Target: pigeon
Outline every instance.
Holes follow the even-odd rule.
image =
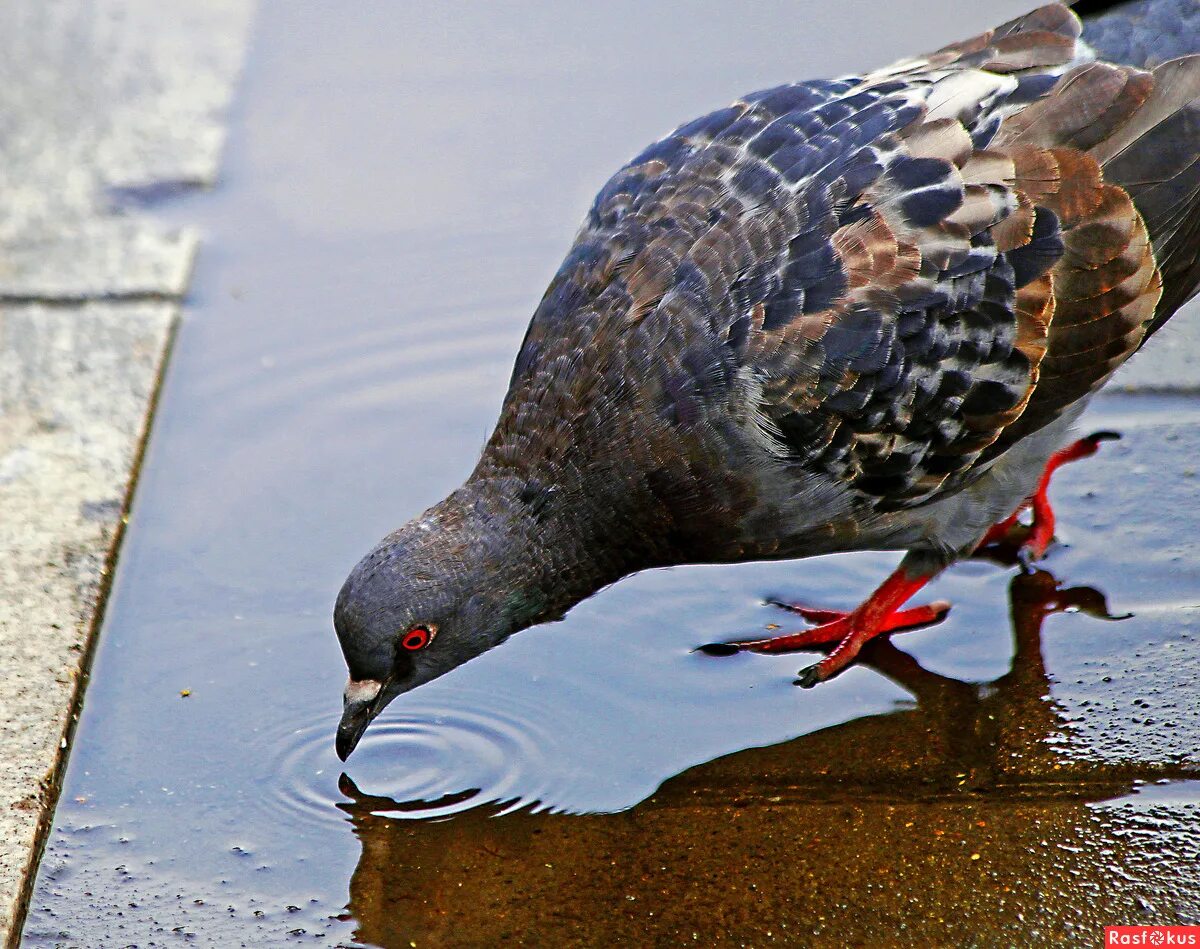
[[[796,633],[705,645],[706,653],[828,651],[796,680],[808,687],[838,675],[873,637],[937,622],[949,604],[905,605],[944,569],[1010,530],[1018,512],[1033,509],[1024,557],[1043,556],[1054,535],[1047,490],[1054,468],[1097,451],[1109,432],[1071,442],[1069,433],[1089,399],[1200,286],[1200,5],[1193,0],[1135,0],[1123,3],[1048,4],[982,35],[861,75],[792,83],[756,92],[680,127],[633,158],[601,190],[528,326],[495,429],[465,484],[383,540],[354,567],[335,601],[334,624],[349,672],[335,748],[343,761],[385,705],[532,626],[559,619],[575,604],[632,572],[666,565],[795,559],[857,549],[904,552],[897,569],[853,611],[795,607],[810,625]]]

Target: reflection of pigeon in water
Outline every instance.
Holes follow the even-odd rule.
[[[666,564],[795,558],[854,549],[907,550],[899,569],[852,613],[805,610],[814,627],[790,637],[714,645],[709,651],[787,651],[830,643],[832,652],[800,675],[806,686],[844,669],[871,636],[939,619],[946,604],[903,609],[906,600],[944,567],[1005,530],[1014,511],[1031,503],[1036,521],[1028,554],[1040,557],[1052,537],[1043,470],[1095,450],[1101,436],[1061,447],[1088,398],[1196,290],[1200,268],[1200,56],[1156,62],[1200,50],[1200,8],[1191,0],[1137,0],[1101,11],[1084,27],[1064,5],[1049,5],[981,36],[864,76],[793,84],[758,92],[680,128],[636,157],[603,188],[531,322],[495,432],[467,484],[386,539],[353,570],[339,596],[334,620],[351,675],[337,749],[347,756],[374,715],[395,696],[454,668],[527,626],[559,617],[575,603],[630,572]]]

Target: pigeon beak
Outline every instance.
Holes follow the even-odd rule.
[[[368,726],[382,708],[383,703],[379,701],[384,692],[384,683],[376,680],[357,680],[350,679],[347,684],[344,694],[343,712],[336,736],[335,747],[339,759],[345,761],[357,745]]]

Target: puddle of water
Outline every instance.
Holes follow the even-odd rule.
[[[862,36],[841,10],[815,1],[754,6],[571,5],[520,14],[484,5],[422,10],[378,5],[348,18],[315,3],[265,4],[219,192],[184,196],[164,211],[209,232],[191,308],[180,334],[117,575],[80,728],[26,931],[27,945],[154,945],[191,932],[198,944],[348,943],[490,945],[507,935],[556,944],[660,935],[665,940],[873,939],[906,931],[934,942],[1011,942],[1041,924],[1061,936],[1119,913],[1200,920],[1195,873],[1151,871],[1152,838],[1092,803],[1132,794],[1135,781],[1175,780],[1160,810],[1195,802],[1200,707],[1194,677],[1200,579],[1196,555],[1196,399],[1108,397],[1095,407],[1095,427],[1121,426],[1128,438],[1059,480],[1064,540],[1045,573],[1020,581],[993,563],[962,564],[929,591],[956,604],[948,622],[875,647],[869,663],[810,693],[789,684],[806,657],[710,659],[690,652],[698,643],[788,620],[761,605],[774,594],[853,605],[897,559],[871,553],[793,564],[682,568],[636,576],[392,705],[344,770],[332,751],[344,669],[330,626],[331,602],[346,571],[379,536],[440,497],[468,473],[493,420],[528,316],[596,186],[623,160],[674,123],[757,86],[884,61],[1019,11],[1020,4],[922,2],[922,16],[875,3],[864,9],[880,28]]]
[[[1130,808],[1136,810],[1152,809],[1166,805],[1182,806],[1191,809],[1200,807],[1200,781],[1193,779],[1172,780],[1168,778],[1161,778],[1151,783],[1140,780],[1136,781],[1134,789],[1130,794],[1097,803],[1095,807],[1105,809],[1121,809]]]

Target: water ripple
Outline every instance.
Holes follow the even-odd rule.
[[[569,786],[569,774],[556,769],[555,761],[563,758],[554,738],[536,724],[536,710],[520,709],[510,704],[498,709],[494,701],[474,711],[470,699],[465,697],[462,704],[424,705],[418,708],[391,711],[368,730],[350,761],[344,766],[333,753],[334,721],[330,718],[295,730],[271,744],[279,750],[264,764],[272,779],[263,783],[268,790],[263,802],[270,811],[285,811],[310,823],[345,819],[337,805],[346,799],[339,791],[339,777],[344,770],[353,781],[341,783],[383,803],[371,809],[392,816],[413,819],[442,818],[484,804],[502,804],[505,811],[527,806],[537,809],[562,796]]]

